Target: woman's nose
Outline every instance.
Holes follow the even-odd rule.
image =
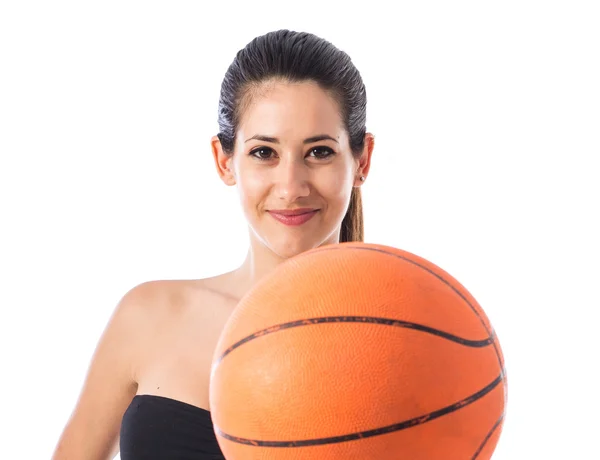
[[[277,167],[275,171],[276,177],[276,192],[279,198],[287,202],[291,203],[298,199],[309,195],[310,191],[309,179],[310,175],[307,167],[302,160],[294,159],[282,161]]]

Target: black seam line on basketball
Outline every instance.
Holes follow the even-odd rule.
[[[453,290],[458,295],[463,299],[479,319],[483,327],[490,336],[494,336],[495,334],[494,330],[489,330],[476,308],[472,305],[470,301],[447,280],[427,267],[423,266],[418,262],[406,257],[379,248],[350,246],[339,244],[332,244],[319,248],[319,251],[342,250],[350,249],[376,252],[388,255],[408,262],[428,272],[437,278]],[[504,368],[497,343],[494,343],[493,346],[500,368]],[[309,255],[312,251],[308,251],[295,256],[298,258]]]
[[[495,431],[500,425],[502,421],[504,418],[504,414],[502,414],[492,427],[485,437],[477,450],[474,454],[471,460],[476,460],[479,455]]]
[[[253,340],[282,330],[319,324],[334,323],[364,323],[406,328],[431,334],[454,342],[465,346],[478,348],[487,346],[493,343],[495,338],[493,335],[485,339],[479,340],[469,340],[440,330],[416,323],[387,318],[363,316],[345,316],[333,316],[302,319],[280,324],[274,325],[256,332],[240,340],[227,348],[215,362],[215,365],[219,364],[227,355],[237,348]]]
[[[477,392],[453,404],[427,414],[394,424],[374,429],[342,435],[329,437],[303,440],[278,441],[254,440],[231,435],[222,431],[219,427],[215,425],[215,432],[224,439],[240,444],[264,447],[305,447],[332,444],[356,440],[387,434],[420,425],[456,411],[480,399],[497,387],[503,379],[502,372],[495,380]]]

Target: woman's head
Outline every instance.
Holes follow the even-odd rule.
[[[245,213],[254,236],[276,253],[283,257],[324,244],[340,241],[363,241],[363,231],[360,189],[361,177],[367,176],[374,138],[366,132],[366,91],[360,75],[348,55],[328,42],[312,34],[280,30],[256,38],[240,51],[229,68],[222,83],[219,105],[219,134],[213,138],[213,150],[218,171],[228,185],[237,184]],[[284,225],[273,211],[299,208],[317,209],[312,218],[301,225]]]

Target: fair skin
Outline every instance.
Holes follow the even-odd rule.
[[[339,242],[340,226],[348,205],[352,188],[363,185],[359,178],[368,174],[374,143],[372,134],[366,134],[364,148],[360,158],[353,157],[336,101],[314,83],[273,82],[252,95],[240,120],[233,155],[225,155],[216,136],[211,141],[214,161],[218,174],[227,186],[237,186],[243,211],[248,222],[251,243],[245,261],[236,270],[211,278],[199,280],[153,281],[136,286],[120,301],[98,344],[77,404],[59,440],[52,458],[58,460],[86,458],[92,460],[113,458],[118,451],[120,425],[123,414],[135,394],[153,394],[178,400],[209,410],[208,391],[212,355],[221,330],[239,299],[263,277],[288,258],[312,248]],[[273,218],[269,211],[299,208],[318,209],[313,218],[300,226],[287,226]],[[268,136],[268,140],[250,139],[258,136]],[[309,139],[326,134],[327,139]]]

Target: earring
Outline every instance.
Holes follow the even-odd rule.
[[[360,181],[364,181],[365,180],[365,176],[360,176]]]

